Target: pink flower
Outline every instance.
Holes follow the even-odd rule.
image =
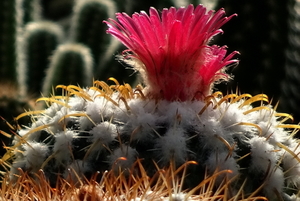
[[[226,47],[213,46],[207,45],[212,37],[222,32],[220,27],[232,18],[235,14],[228,17],[224,17],[225,11],[222,9],[216,12],[212,11],[207,11],[205,7],[198,5],[195,9],[192,4],[187,7],[163,9],[160,15],[155,8],[150,8],[149,15],[145,12],[135,13],[131,17],[124,13],[117,13],[116,15],[118,22],[112,19],[108,22],[104,21],[109,27],[106,33],[109,33],[121,41],[124,45],[128,47],[128,50],[123,52],[123,59],[141,73],[146,85],[145,92],[148,97],[173,101],[177,100],[182,101],[197,99],[201,99],[210,94],[213,83],[220,80],[226,80],[230,77],[224,71],[224,67],[237,62],[237,60],[230,60],[238,52],[234,52],[226,56]]]

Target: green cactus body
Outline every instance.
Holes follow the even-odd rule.
[[[77,43],[81,43],[89,47],[93,56],[96,69],[101,69],[101,72],[96,72],[96,78],[99,74],[99,76],[104,77],[104,72],[108,73],[103,70],[104,66],[107,66],[108,62],[112,60],[112,55],[117,49],[120,45],[116,45],[115,41],[104,32],[106,28],[102,21],[107,18],[113,16],[116,11],[116,7],[113,1],[105,0],[77,0],[74,6],[74,12],[70,30],[70,41]],[[107,56],[106,52],[110,52]]]
[[[57,46],[64,39],[64,35],[62,30],[60,26],[55,23],[47,21],[41,21],[39,22],[32,22],[27,24],[25,28],[24,35],[22,43],[22,52],[24,52],[23,58],[24,60],[24,64],[18,66],[19,81],[19,85],[23,87],[20,93],[25,94],[29,92],[34,93],[40,93],[42,90],[42,84],[46,75],[46,67],[49,66],[49,60]]]
[[[63,84],[67,85],[68,84],[77,84],[81,86],[86,86],[91,85],[92,76],[93,68],[93,59],[89,48],[81,44],[68,43],[59,45],[55,51],[50,64],[49,68],[47,69],[46,76],[44,81],[43,90],[43,95],[49,95],[53,86]]]
[[[230,48],[237,49],[241,52],[240,60],[244,62],[234,70],[236,78],[226,86],[227,90],[238,87],[248,93],[255,94],[263,92],[264,93],[272,95],[273,100],[279,100],[282,92],[280,89],[280,85],[284,78],[285,54],[288,44],[288,5],[290,1],[282,1],[278,2],[274,1],[237,1],[233,3],[231,0],[219,0],[217,4],[217,8],[225,8],[227,12],[239,12],[239,16],[235,19],[235,23],[229,24],[224,29],[225,33],[223,37],[218,38],[218,43],[226,43]],[[249,38],[244,36],[249,36],[255,38],[255,40],[249,40]],[[281,107],[281,103],[278,109],[282,110]],[[237,27],[240,27],[236,30],[233,30]],[[283,104],[282,100],[279,101]]]
[[[288,23],[289,21],[288,38],[288,47],[286,50],[286,56],[285,73],[285,77],[281,85],[282,90],[281,91],[281,102],[285,111],[289,111],[289,112],[293,113],[294,118],[299,121],[300,119],[300,109],[298,105],[299,101],[300,101],[299,88],[300,73],[299,66],[300,63],[299,58],[300,43],[298,37],[300,32],[300,28],[298,25],[300,21],[300,16],[298,11],[300,8],[300,2],[291,0],[289,3],[289,18]]]
[[[19,39],[19,35],[22,31],[22,19],[23,15],[22,4],[23,0],[4,0],[0,2],[1,27],[0,38],[1,49],[0,50],[0,78],[3,82],[5,80],[13,82],[17,81],[17,76],[16,67],[18,64],[18,53],[17,55],[18,46],[17,42]]]
[[[41,5],[40,1],[42,0],[24,0],[22,5],[24,12],[23,20],[24,24],[29,23],[27,22],[37,21],[41,20]]]

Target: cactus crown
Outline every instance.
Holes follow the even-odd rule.
[[[209,94],[213,83],[221,79],[228,79],[229,77],[224,71],[225,67],[238,61],[230,59],[238,52],[234,52],[226,56],[226,47],[219,47],[215,45],[210,46],[208,44],[212,37],[222,32],[219,28],[231,19],[235,14],[228,17],[222,17],[225,13],[223,9],[216,12],[211,11],[207,12],[205,7],[200,5],[195,8],[192,4],[187,7],[163,9],[161,16],[155,8],[150,8],[149,15],[145,12],[135,13],[131,17],[124,13],[117,13],[118,22],[114,20],[105,21],[109,27],[108,32],[118,39],[130,49],[123,52],[123,60],[132,65],[141,73],[147,87],[147,96],[155,98],[160,98],[173,101],[174,100],[184,101],[195,99],[201,99]]]

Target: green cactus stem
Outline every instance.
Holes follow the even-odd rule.
[[[64,34],[60,26],[55,23],[47,21],[42,21],[38,22],[31,22],[26,25],[23,38],[21,51],[23,54],[24,63],[18,66],[19,80],[19,85],[23,87],[19,93],[23,95],[29,93],[40,94],[42,90],[42,84],[46,75],[46,69],[50,62],[51,57],[58,44],[62,42],[64,38]]]
[[[289,45],[286,51],[286,58],[285,73],[285,77],[282,83],[281,96],[282,103],[284,107],[285,111],[292,113],[296,121],[300,121],[300,106],[299,108],[300,96],[299,90],[300,82],[300,71],[299,67],[300,63],[299,57],[300,45],[299,37],[300,31],[300,27],[298,26],[300,22],[300,16],[299,12],[300,6],[300,2],[296,1],[290,0],[289,5],[290,16],[288,21],[289,23],[289,30],[288,28],[289,34],[288,39],[289,39],[288,43]]]
[[[91,85],[92,76],[93,68],[93,59],[89,48],[81,44],[68,43],[66,44],[62,44],[57,47],[51,60],[50,66],[47,70],[45,79],[43,87],[43,95],[49,95],[53,86],[64,84],[77,84],[81,86],[86,86]]]
[[[226,25],[224,28],[224,36],[216,39],[218,43],[225,44],[230,48],[238,49],[241,54],[240,58],[243,63],[233,70],[236,78],[225,87],[229,91],[237,87],[245,92],[253,94],[264,93],[272,95],[273,100],[278,101],[281,93],[281,83],[284,79],[285,53],[288,43],[287,31],[288,29],[288,1],[243,1],[219,0],[217,4],[217,8],[225,8],[227,12],[238,12],[238,17],[234,19],[234,23]],[[249,36],[255,38],[255,40],[249,40]]]
[[[23,23],[26,24],[29,22],[36,21],[40,21],[42,17],[42,12],[41,3],[40,1],[42,0],[23,0],[23,9],[24,13],[23,18]]]
[[[22,30],[22,21],[23,15],[22,4],[23,0],[4,0],[0,2],[0,25],[1,29],[0,36],[0,79],[1,81],[8,80],[6,81],[17,82],[17,77],[16,67],[18,64],[18,57],[17,53],[19,37]]]
[[[74,11],[73,18],[71,23],[70,36],[70,41],[77,43],[81,43],[89,47],[94,58],[95,68],[97,68],[102,65],[102,66],[106,66],[107,62],[112,59],[112,53],[116,51],[114,48],[119,47],[114,45],[114,40],[105,33],[106,28],[102,21],[107,18],[113,16],[116,11],[116,7],[113,1],[105,0],[77,0],[74,6]],[[113,48],[110,53],[109,57],[105,56],[105,52],[109,49],[111,44]]]

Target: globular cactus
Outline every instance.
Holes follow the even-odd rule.
[[[32,111],[20,116],[31,115],[33,120],[30,126],[19,131],[12,146],[4,157],[14,155],[14,161],[10,170],[11,181],[17,181],[21,169],[34,178],[41,168],[45,176],[54,187],[58,178],[92,178],[95,173],[100,172],[105,180],[105,171],[110,170],[118,174],[120,170],[130,177],[130,171],[139,160],[147,176],[153,177],[158,169],[172,166],[179,167],[191,160],[194,166],[186,169],[185,181],[181,185],[183,189],[191,189],[204,181],[207,176],[223,170],[227,173],[216,178],[212,191],[218,191],[220,185],[225,185],[227,190],[224,200],[234,196],[236,200],[255,195],[262,195],[271,200],[296,200],[300,182],[299,141],[293,138],[300,126],[291,124],[283,124],[292,116],[276,111],[277,105],[273,108],[266,95],[234,94],[223,95],[219,92],[212,92],[214,84],[223,80],[229,80],[230,76],[226,73],[227,67],[237,64],[237,60],[232,58],[237,54],[236,50],[228,55],[225,46],[210,45],[209,43],[214,36],[222,32],[220,27],[236,15],[225,17],[223,8],[217,12],[209,11],[201,5],[195,7],[191,5],[179,8],[163,9],[161,14],[152,7],[149,15],[144,12],[134,14],[130,17],[124,13],[117,13],[117,21],[111,19],[105,23],[109,26],[107,32],[121,41],[128,48],[119,58],[139,72],[143,78],[145,87],[139,86],[133,89],[127,84],[120,84],[111,77],[113,84],[109,85],[101,81],[95,81],[93,87],[83,88],[73,85],[56,87],[64,90],[63,96],[55,96],[39,99],[47,102],[50,106],[45,111]],[[188,196],[175,200],[188,200]],[[231,183],[232,178],[237,181]]]
[[[64,39],[64,34],[62,28],[54,22],[46,21],[40,21],[36,22],[32,22],[28,23],[25,27],[22,41],[19,42],[22,44],[19,54],[22,54],[23,63],[18,66],[19,82],[20,90],[20,94],[24,97],[27,93],[38,94],[42,91],[42,87],[46,74],[46,70],[49,65],[51,56],[56,48]]]
[[[52,92],[52,88],[57,85],[62,85],[77,84],[81,86],[89,86],[92,84],[93,74],[93,58],[89,48],[81,44],[72,43],[60,44],[55,51],[50,63],[49,67],[45,73],[46,75],[45,79],[43,83],[43,94],[48,96]]]

